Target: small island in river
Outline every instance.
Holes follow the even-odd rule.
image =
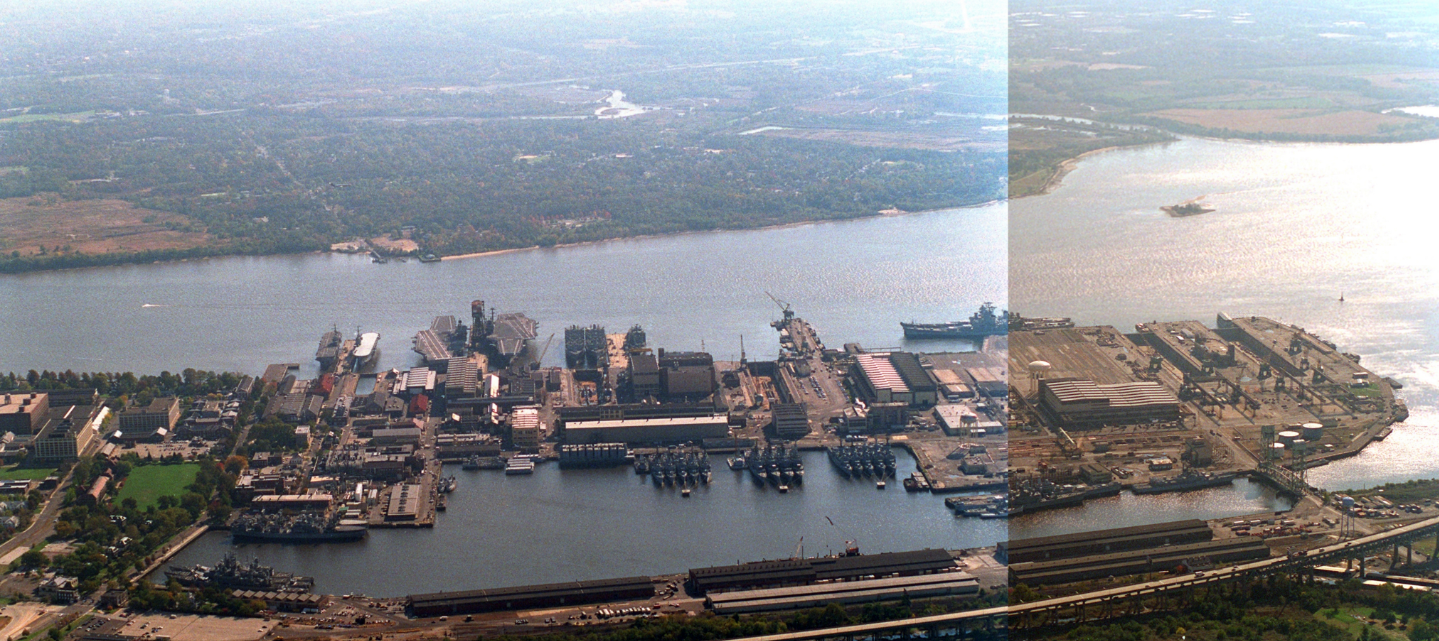
[[[1198,199],[1174,205],[1164,206],[1160,208],[1172,217],[1184,217],[1213,212],[1216,210],[1204,206],[1198,203]]]

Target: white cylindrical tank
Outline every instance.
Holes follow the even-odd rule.
[[[1312,422],[1303,424],[1302,429],[1303,438],[1307,441],[1316,442],[1322,438],[1323,434],[1323,425],[1316,422]]]
[[[1302,436],[1300,432],[1289,430],[1278,432],[1277,437],[1279,442],[1285,445],[1291,445]]]
[[[1285,444],[1276,442],[1270,445],[1270,456],[1275,459],[1283,458],[1285,451]]]

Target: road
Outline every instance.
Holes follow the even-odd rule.
[[[19,548],[30,548],[42,541],[52,533],[62,507],[64,489],[69,485],[74,473],[72,468],[60,481],[47,499],[39,513],[35,514],[29,527],[4,543],[0,545],[0,558]]]

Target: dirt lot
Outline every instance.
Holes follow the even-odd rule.
[[[1306,109],[1169,109],[1152,113],[1148,115],[1211,128],[1257,133],[1282,133],[1320,135],[1324,134],[1343,135],[1371,135],[1381,133],[1382,125],[1401,125],[1412,120],[1404,117],[1357,110],[1334,112]]]
[[[406,238],[402,239],[393,239],[382,236],[369,239],[370,244],[384,251],[396,252],[401,253],[416,251],[419,247],[418,243],[412,240]]]
[[[68,245],[71,251],[96,254],[164,249],[186,249],[206,245],[210,239],[206,233],[177,231],[166,228],[165,222],[187,225],[190,221],[182,215],[137,208],[127,202],[113,199],[64,201],[51,196],[38,196],[29,198],[0,199],[0,252],[19,251],[21,255],[37,255],[42,244],[50,251]]]
[[[133,618],[118,634],[131,637],[150,638],[157,636],[166,636],[175,641],[253,641],[261,638],[274,629],[276,622],[261,619],[187,615],[168,617],[157,615],[141,615]]]

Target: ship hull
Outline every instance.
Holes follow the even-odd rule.
[[[363,539],[368,531],[364,528],[342,528],[318,533],[266,532],[242,531],[232,531],[231,536],[236,541],[261,542],[301,543],[342,542],[358,541]]]
[[[905,338],[914,339],[943,339],[948,338],[971,339],[981,339],[986,337],[1006,334],[1007,330],[1003,328],[991,330],[984,330],[966,327],[954,324],[919,324],[902,322],[901,325]]]

